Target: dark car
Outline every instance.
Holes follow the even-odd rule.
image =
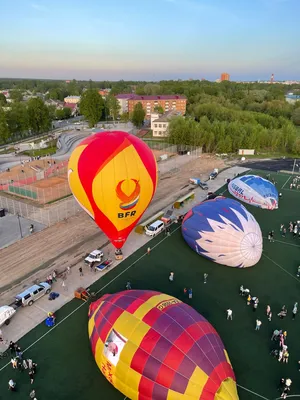
[[[213,172],[209,175],[209,178],[210,180],[214,180],[218,175],[219,174],[215,171]]]
[[[198,184],[200,188],[204,190],[208,190],[208,186],[205,182],[199,181],[199,183]]]

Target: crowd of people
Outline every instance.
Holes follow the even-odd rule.
[[[297,177],[293,178],[291,183],[290,184],[290,189],[293,190],[291,189],[295,189],[299,190],[300,188],[300,176],[295,176]]]
[[[270,354],[280,362],[288,364],[289,359],[289,354],[287,342],[287,338],[288,334],[286,330],[279,329],[275,329],[272,334],[271,339],[272,344]],[[239,294],[246,299],[247,306],[251,306],[255,313],[257,309],[259,304],[259,298],[251,295],[250,290],[242,285],[240,287]],[[281,398],[286,399],[289,394],[291,390],[292,380],[289,378],[281,378],[278,388],[277,388],[281,395]],[[288,312],[286,305],[283,305],[281,309],[276,315],[282,320],[287,316]],[[265,314],[269,322],[272,321],[272,313],[271,306],[268,304],[266,307]],[[292,319],[295,319],[298,312],[298,302],[295,302],[292,309]],[[262,324],[262,320],[256,319],[255,326],[255,330],[259,331]],[[229,309],[226,311],[227,315],[227,320],[232,320],[232,311],[233,310]],[[300,361],[298,363],[300,366]]]
[[[37,370],[37,365],[32,359],[23,357],[23,352],[18,344],[11,341],[10,342],[8,347],[10,351],[12,356],[11,361],[12,368],[17,370],[21,373],[27,370],[31,385],[34,383]],[[11,378],[8,383],[8,390],[13,391],[17,391],[17,382]],[[29,397],[34,400],[37,400],[36,396],[35,389],[32,389],[29,394]]]

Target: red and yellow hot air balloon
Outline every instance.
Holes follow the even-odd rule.
[[[128,236],[142,216],[152,199],[157,185],[157,166],[155,158],[149,147],[140,139],[126,132],[118,131],[108,131],[94,134],[83,141],[75,148],[69,160],[68,173],[69,185],[74,196],[81,206],[95,221],[100,228],[108,237],[116,248],[120,249],[124,244]]]
[[[228,354],[220,337],[212,325],[201,315],[187,304],[169,295],[153,291],[139,290],[129,290],[117,293],[105,295],[90,305],[88,329],[92,351],[96,362],[102,373],[115,388],[132,400],[239,400],[234,372]]]

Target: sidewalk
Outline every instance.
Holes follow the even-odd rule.
[[[62,288],[62,280],[60,279],[53,284],[52,291],[57,292],[61,295],[55,301],[49,301],[47,295],[40,299],[30,307],[20,308],[12,319],[10,325],[1,327],[5,339],[10,340],[17,341],[37,325],[45,320],[49,311],[55,312],[74,298],[74,291],[81,286],[87,288],[94,282],[117,266],[121,261],[114,261],[113,265],[108,270],[101,272],[91,272],[89,267],[84,266],[83,261],[76,263],[71,269],[71,273],[67,275],[66,284],[66,288]],[[134,232],[129,237],[123,248],[124,260],[137,250],[152,240],[145,235],[140,235]],[[215,191],[222,187],[228,178],[232,179],[237,173],[242,173],[248,170],[248,168],[234,167],[221,172],[215,180],[207,182],[209,186],[209,191]],[[185,213],[189,210],[196,204],[202,201],[206,198],[207,192],[199,188],[195,187],[195,200],[187,202],[185,206],[178,210],[174,210],[173,215],[177,216]],[[110,244],[102,248],[104,254],[104,258],[114,258],[114,247]],[[80,265],[83,269],[84,275],[80,278],[79,269]],[[16,293],[11,293],[11,301]],[[170,205],[164,209],[170,209]]]

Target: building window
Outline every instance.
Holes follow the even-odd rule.
[[[157,128],[157,124],[154,124],[154,127]]]
[[[161,128],[161,124],[159,124],[159,128]]]

